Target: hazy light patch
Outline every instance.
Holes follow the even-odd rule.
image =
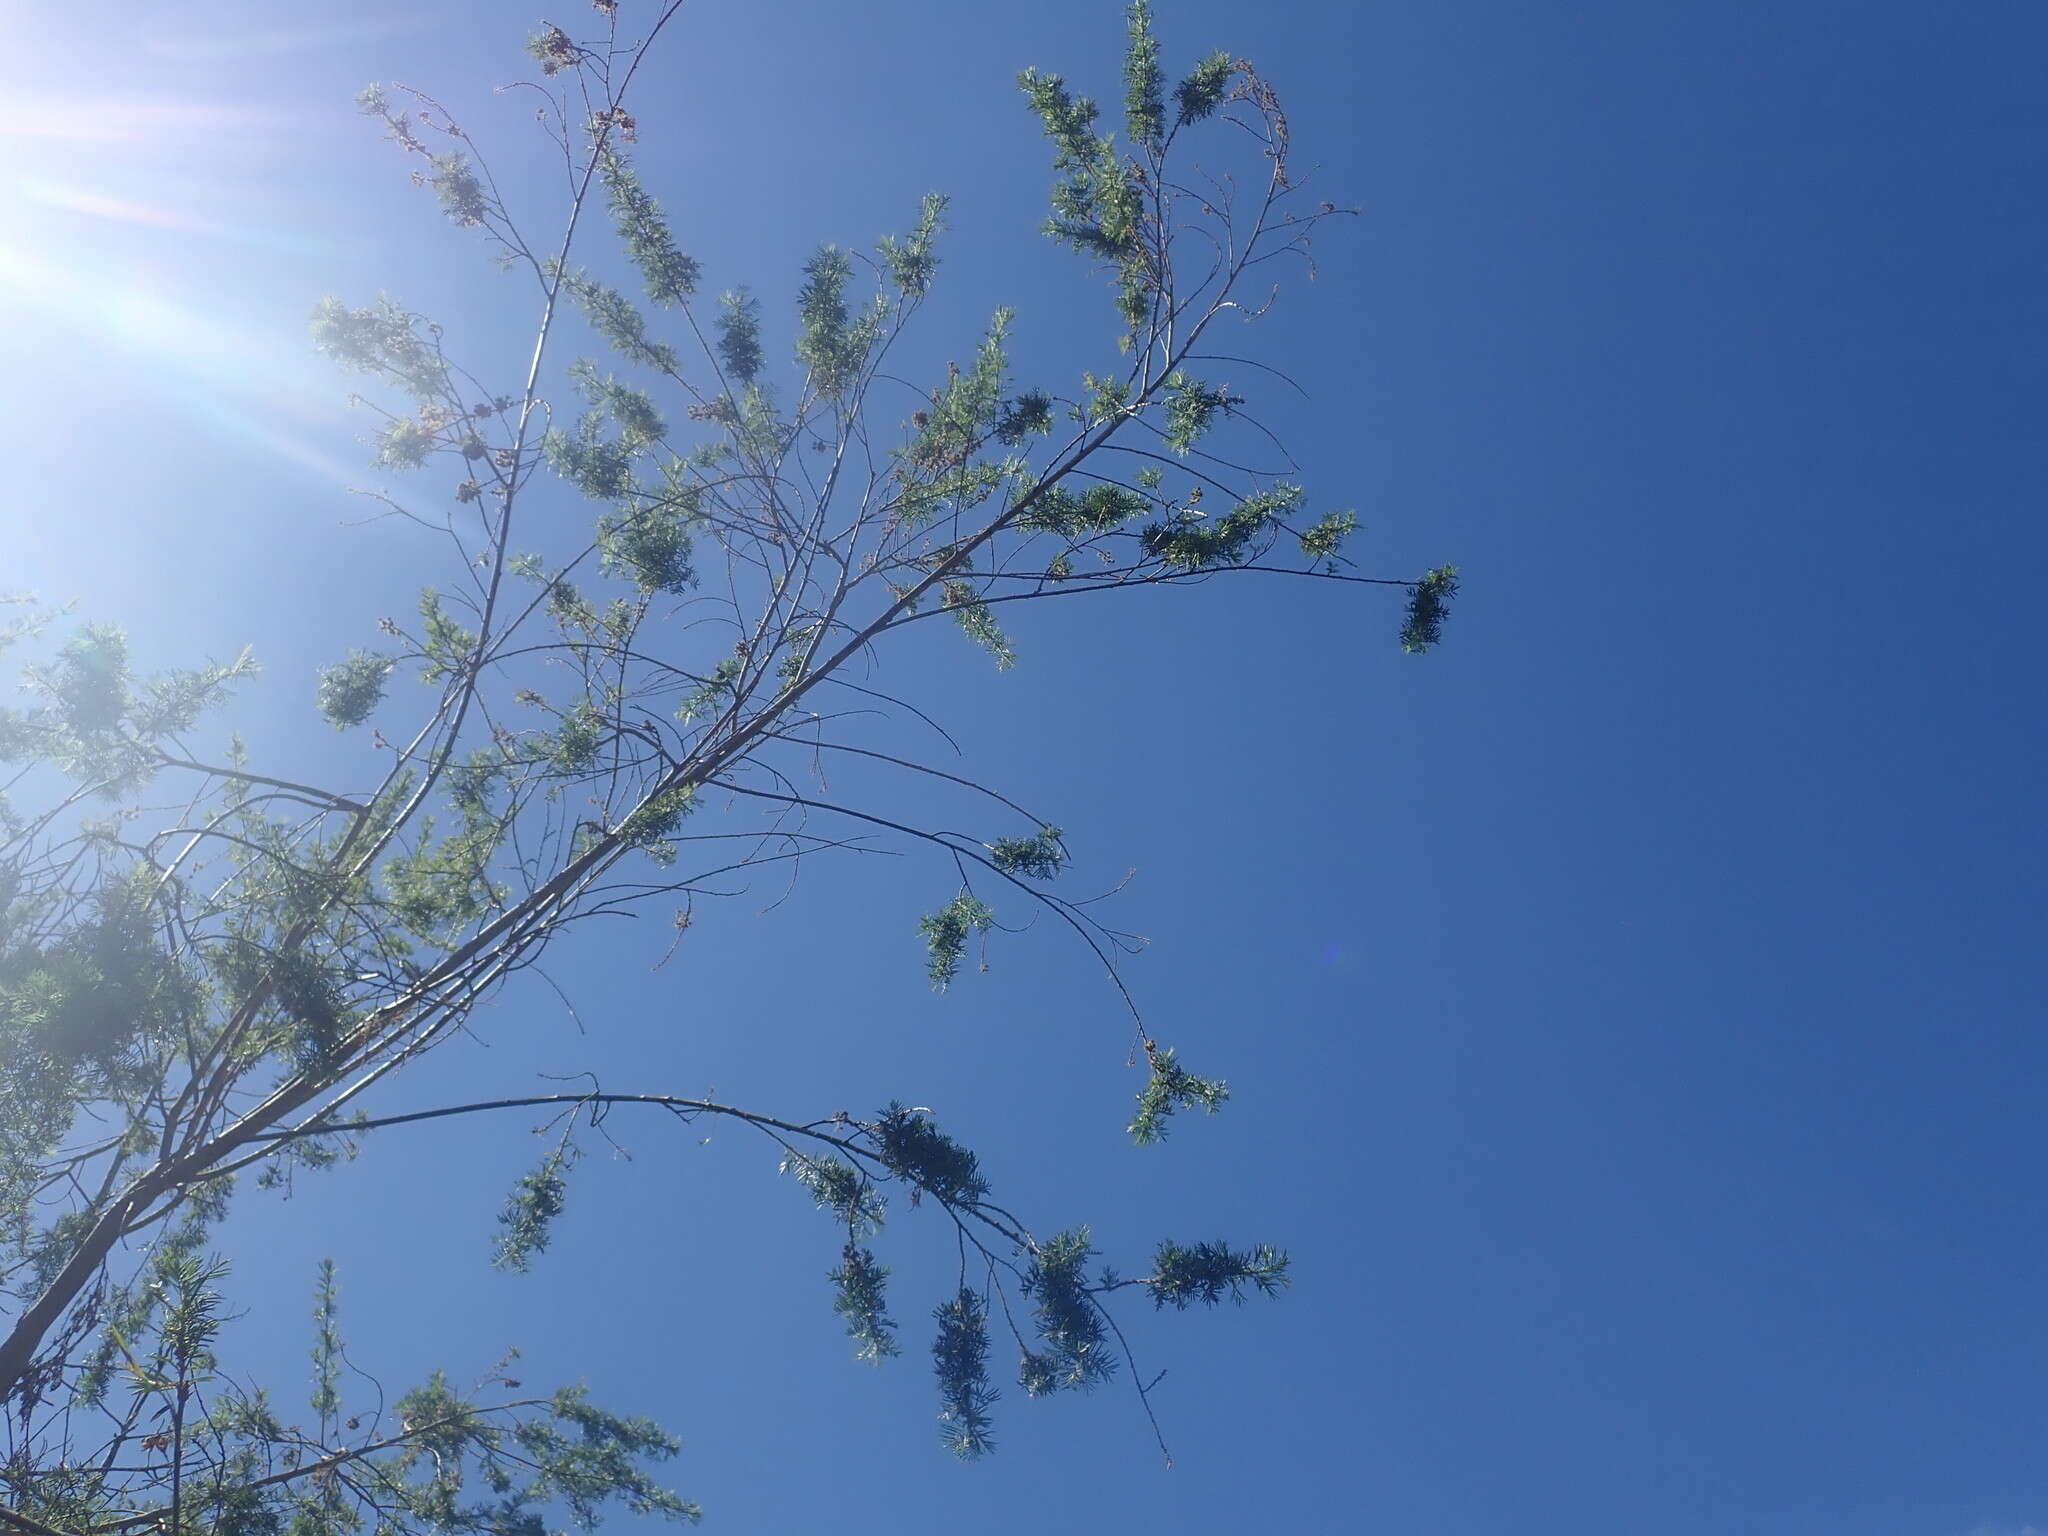
[[[312,387],[313,362],[297,367],[279,355],[275,342],[234,332],[212,317],[134,289],[119,290],[100,308],[105,327],[115,338],[206,387],[205,394],[184,394],[186,408],[225,435],[263,447],[332,479],[348,478],[351,467],[238,403],[238,399],[260,399],[266,412],[306,423],[338,421],[340,415],[331,387]]]
[[[235,233],[230,227],[176,208],[155,205],[98,193],[73,185],[23,177],[16,182],[16,193],[25,200],[66,211],[169,230],[208,235],[230,235]]]
[[[125,97],[90,98],[69,94],[0,97],[0,136],[84,144],[136,144],[160,149],[167,138],[195,141],[278,131],[286,123],[281,113],[184,99],[142,100]]]
[[[362,466],[359,461],[346,461],[264,419],[254,412],[237,407],[222,397],[186,401],[188,410],[224,438],[254,446],[306,469],[323,481],[344,483],[361,478]]]
[[[0,293],[11,292],[43,305],[66,295],[73,282],[64,270],[26,250],[0,242]]]
[[[228,35],[139,36],[138,43],[144,51],[166,60],[194,62],[264,57],[407,36],[426,30],[433,24],[428,18],[396,15],[338,24],[273,28],[265,31]]]
[[[203,216],[185,208],[157,201],[145,201],[92,190],[75,182],[24,177],[15,182],[14,193],[22,201],[65,212],[270,249],[322,255],[336,249],[332,241],[304,236],[277,228],[233,224]]]
[[[42,326],[95,339],[137,357],[140,374],[209,428],[240,443],[254,444],[329,479],[347,480],[353,468],[290,428],[300,424],[330,430],[344,421],[326,371],[310,355],[310,346],[289,356],[271,339],[247,334],[217,318],[125,283],[94,283],[32,252],[0,241],[0,308],[28,307]]]

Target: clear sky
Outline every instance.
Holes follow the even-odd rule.
[[[1163,1471],[1130,1395],[1000,1405],[998,1456],[961,1467],[938,1451],[920,1343],[880,1372],[856,1366],[828,1308],[834,1236],[752,1143],[613,1121],[634,1160],[587,1159],[555,1251],[524,1281],[487,1270],[493,1214],[534,1145],[523,1122],[398,1133],[236,1237],[243,1363],[296,1391],[316,1258],[337,1256],[355,1358],[395,1387],[435,1362],[466,1378],[518,1343],[535,1382],[574,1376],[685,1436],[673,1479],[724,1531],[1329,1530],[1517,1536],[1992,1536],[2048,1527],[2048,990],[2043,981],[2042,406],[2045,9],[1998,0],[1221,5],[1162,4],[1169,65],[1228,46],[1275,79],[1326,195],[1363,206],[1258,337],[1312,398],[1268,403],[1321,503],[1360,508],[1365,568],[1399,576],[1454,559],[1467,589],[1439,653],[1402,657],[1393,606],[1344,591],[1239,583],[1017,622],[1022,664],[999,678],[963,643],[915,648],[904,661],[969,753],[1065,825],[1089,880],[1139,871],[1116,915],[1155,941],[1130,975],[1160,1033],[1235,1085],[1231,1110],[1140,1153],[1120,1133],[1134,1083],[1113,998],[1048,931],[1011,941],[944,999],[926,990],[911,925],[949,880],[919,863],[818,865],[777,911],[766,888],[701,924],[662,970],[663,915],[567,946],[556,969],[587,1034],[538,989],[509,998],[411,1094],[544,1091],[536,1072],[576,1073],[806,1115],[900,1098],[936,1108],[1043,1229],[1085,1219],[1129,1263],[1162,1234],[1267,1238],[1292,1248],[1298,1287],[1284,1302],[1135,1329],[1179,1465]],[[0,5],[16,70],[0,115],[0,435],[8,474],[0,584],[77,599],[167,661],[255,646],[271,667],[240,722],[259,748],[338,753],[310,712],[310,678],[434,573],[430,548],[360,519],[364,424],[303,339],[312,300],[389,291],[442,318],[465,356],[507,369],[523,347],[527,297],[434,215],[348,103],[370,79],[428,85],[501,142],[518,138],[521,11],[490,3]],[[1101,366],[1107,317],[1066,313],[1088,285],[1037,235],[1046,158],[1009,81],[1035,63],[1111,95],[1122,26],[1110,2],[789,4],[688,8],[639,103],[649,177],[715,285],[748,280],[774,306],[812,245],[902,228],[926,188],[953,192],[955,232],[930,325],[961,354],[996,303],[1019,307],[1019,370]],[[893,1253],[906,1320],[937,1299],[936,1235],[907,1222]]]

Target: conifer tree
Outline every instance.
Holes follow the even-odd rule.
[[[320,304],[313,339],[370,394],[381,465],[425,474],[423,498],[391,505],[443,533],[458,552],[417,603],[315,679],[307,701],[374,769],[327,787],[269,771],[222,724],[249,660],[145,676],[119,630],[16,605],[3,639],[21,651],[30,703],[0,714],[0,1122],[0,1286],[12,1311],[0,1347],[10,1457],[0,1469],[0,1524],[34,1536],[517,1531],[624,1510],[689,1520],[698,1512],[656,1475],[676,1446],[655,1424],[606,1412],[578,1390],[465,1392],[435,1371],[375,1416],[348,1400],[332,1268],[313,1303],[310,1422],[224,1371],[222,1220],[261,1223],[264,1191],[409,1123],[453,1139],[470,1118],[546,1105],[558,1129],[536,1167],[509,1175],[495,1262],[517,1272],[542,1264],[586,1136],[605,1112],[748,1126],[832,1226],[818,1262],[857,1355],[879,1363],[928,1344],[943,1442],[967,1458],[991,1449],[1005,1357],[1025,1397],[1089,1390],[1120,1374],[1119,1303],[1174,1310],[1283,1289],[1288,1259],[1274,1246],[1165,1239],[1126,1277],[1100,1266],[1095,1235],[1011,1211],[978,1156],[928,1109],[744,1106],[642,1086],[379,1112],[388,1085],[518,983],[568,924],[626,906],[676,906],[680,926],[726,870],[820,858],[880,838],[930,860],[932,909],[904,920],[931,985],[945,989],[1015,911],[1049,913],[1128,1008],[1140,1087],[1129,1134],[1156,1144],[1180,1110],[1218,1111],[1228,1096],[1146,1028],[1121,964],[1132,945],[1060,886],[1070,858],[1062,830],[997,787],[933,765],[901,723],[926,716],[884,688],[891,642],[912,625],[954,626],[998,668],[1021,662],[1006,625],[1014,605],[1232,579],[1345,583],[1399,599],[1384,628],[1413,652],[1438,643],[1457,576],[1365,577],[1346,554],[1358,521],[1289,480],[1245,472],[1237,444],[1268,440],[1250,384],[1222,373],[1212,334],[1268,302],[1267,274],[1345,210],[1303,197],[1278,96],[1245,60],[1215,52],[1172,80],[1143,2],[1130,7],[1120,134],[1060,76],[1027,69],[1018,83],[1052,150],[1050,238],[1106,277],[1102,349],[1058,377],[1014,378],[1007,309],[905,408],[890,368],[939,277],[947,203],[935,194],[871,251],[821,245],[784,299],[795,343],[780,356],[760,274],[714,274],[686,251],[641,171],[632,99],[678,6],[595,3],[587,37],[550,24],[531,40],[544,126],[572,174],[565,215],[544,241],[512,217],[484,154],[441,103],[394,88],[361,99],[440,206],[525,282],[537,315],[529,370],[511,383],[472,376],[435,323],[390,299]],[[955,1230],[965,1262],[924,1327],[897,1307],[887,1252],[889,1198]],[[841,756],[973,797],[985,824],[973,834],[927,827],[828,788],[815,765]],[[776,812],[771,833],[735,842],[728,805]],[[607,281],[587,252],[610,238],[640,291]],[[610,356],[558,358],[574,313]],[[1205,174],[1198,144],[1252,168]],[[591,506],[572,540],[559,513],[580,494]]]

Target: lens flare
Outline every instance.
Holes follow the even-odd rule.
[[[26,201],[69,212],[174,231],[219,237],[234,235],[230,227],[179,209],[107,195],[69,184],[24,177],[16,181],[16,193]]]
[[[135,360],[139,372],[186,413],[220,435],[260,447],[332,481],[349,479],[352,467],[311,440],[305,428],[330,438],[344,420],[325,375],[306,351],[286,352],[274,338],[247,333],[211,315],[152,293],[134,283],[107,283],[88,279],[72,267],[10,243],[0,242],[0,317],[15,309],[9,330],[36,329],[55,340],[69,334]]]
[[[284,122],[278,114],[255,109],[175,98],[97,97],[25,94],[0,99],[0,137],[84,145],[132,145],[160,149],[168,139],[191,143],[227,135],[241,137],[277,131]]]
[[[144,35],[138,40],[145,51],[171,61],[192,62],[271,57],[297,52],[332,49],[348,44],[379,41],[417,34],[434,24],[430,17],[396,16],[362,19],[347,23],[232,33],[225,29],[210,34],[191,30],[177,36]]]

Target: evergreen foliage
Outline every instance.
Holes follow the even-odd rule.
[[[648,338],[646,321],[629,299],[612,287],[582,274],[564,275],[562,285],[588,322],[622,358],[665,375],[676,375],[681,369],[680,357],[670,345]]]
[[[1058,827],[1047,825],[1034,836],[998,840],[990,847],[995,868],[1004,873],[1021,875],[1038,880],[1050,880],[1065,866],[1067,858]]]
[[[928,290],[937,268],[936,242],[943,225],[948,199],[942,194],[930,193],[922,200],[918,221],[907,237],[884,236],[878,243],[877,252],[895,288],[906,299],[922,298]]]
[[[1403,649],[1412,653],[1426,652],[1440,642],[1443,623],[1447,618],[1450,600],[1458,590],[1457,569],[1454,565],[1431,569],[1413,586],[1401,635]]]
[[[999,1395],[990,1385],[987,1363],[990,1346],[986,1305],[974,1291],[963,1286],[954,1298],[936,1309],[933,1317],[939,1326],[932,1350],[941,1403],[939,1416],[944,1442],[961,1459],[976,1459],[993,1449],[991,1410]]]
[[[852,1164],[832,1156],[811,1156],[791,1149],[782,1160],[782,1171],[793,1176],[812,1196],[818,1207],[846,1225],[852,1238],[870,1235],[882,1226],[886,1208],[870,1179]]]
[[[1168,1242],[1161,1245],[1153,1260],[1154,1273],[1149,1282],[1157,1306],[1183,1310],[1197,1303],[1214,1307],[1226,1298],[1241,1303],[1248,1288],[1271,1297],[1290,1284],[1288,1256],[1269,1246],[1237,1251],[1226,1244],[1202,1242],[1190,1245]]]
[[[882,1164],[896,1177],[947,1203],[976,1203],[990,1191],[986,1180],[979,1173],[977,1155],[939,1131],[927,1114],[893,1103],[880,1115],[873,1132]]]
[[[1121,142],[1060,75],[1027,70],[1019,83],[1053,150],[1049,234],[1109,277],[1100,352],[1048,362],[1028,389],[1010,379],[1011,311],[918,378],[910,332],[938,278],[946,200],[927,196],[911,228],[863,253],[827,242],[779,301],[796,362],[771,363],[760,299],[683,250],[638,165],[626,95],[679,6],[597,0],[576,32],[550,23],[530,40],[543,126],[579,188],[545,241],[513,219],[479,147],[440,102],[392,85],[361,99],[439,210],[532,287],[531,376],[494,388],[453,357],[441,327],[392,298],[317,306],[313,344],[363,383],[373,461],[420,488],[379,497],[455,552],[407,614],[318,674],[313,702],[349,756],[341,785],[315,784],[231,734],[233,695],[251,660],[144,673],[120,630],[11,603],[0,641],[19,651],[25,692],[0,725],[0,1296],[0,1389],[14,1452],[0,1466],[0,1521],[32,1536],[532,1536],[618,1512],[692,1521],[698,1510],[655,1480],[676,1442],[571,1390],[525,1396],[499,1371],[466,1393],[437,1371],[388,1394],[347,1367],[333,1263],[316,1276],[309,1425],[222,1363],[235,1344],[219,1224],[262,1221],[268,1193],[345,1163],[365,1137],[458,1136],[475,1115],[546,1107],[555,1139],[500,1212],[496,1262],[518,1273],[576,1237],[566,1175],[608,1112],[733,1122],[760,1136],[832,1226],[831,1306],[867,1362],[900,1354],[890,1288],[912,1287],[905,1316],[929,1312],[944,1441],[966,1458],[992,1448],[991,1319],[1010,1329],[1026,1398],[1096,1387],[1127,1362],[1112,1312],[1138,1287],[1164,1312],[1279,1291],[1288,1262],[1275,1248],[1165,1242],[1140,1278],[1099,1270],[1087,1228],[1044,1237],[994,1198],[992,1170],[926,1108],[785,1115],[661,1091],[559,1091],[380,1113],[394,1076],[465,1039],[497,1000],[519,997],[554,939],[580,919],[673,902],[677,961],[696,909],[749,873],[884,845],[933,859],[958,893],[916,924],[929,982],[944,991],[999,927],[976,884],[1000,883],[1097,964],[1129,1017],[1108,1053],[1146,1057],[1132,1138],[1156,1143],[1180,1109],[1219,1110],[1229,1094],[1152,1039],[1122,965],[1138,946],[1078,895],[1059,826],[967,773],[920,758],[928,713],[885,690],[898,630],[943,616],[1009,669],[1011,617],[1070,595],[1293,576],[1335,595],[1406,587],[1405,649],[1440,644],[1457,569],[1397,581],[1345,575],[1353,513],[1302,521],[1303,489],[1243,470],[1261,403],[1212,380],[1211,327],[1253,316],[1332,210],[1299,204],[1273,87],[1228,53],[1206,57],[1171,91],[1147,5],[1129,11]],[[904,1220],[941,1223],[959,1269],[892,1272],[878,1252],[895,1194]],[[852,755],[892,788],[840,790],[823,765]],[[560,355],[578,332],[606,361]]]
[[[1135,0],[1128,12],[1129,43],[1124,68],[1127,133],[1133,143],[1155,154],[1163,148],[1164,115],[1163,74],[1159,61],[1159,45],[1151,30],[1151,8],[1146,0]]]
[[[1181,371],[1175,371],[1165,381],[1165,441],[1176,454],[1185,457],[1207,430],[1218,412],[1227,412],[1237,401],[1224,389],[1206,384]]]
[[[694,294],[701,274],[700,264],[677,248],[660,205],[646,190],[612,136],[607,136],[597,156],[598,170],[607,192],[614,227],[628,257],[640,274],[649,300],[666,308],[683,304]]]
[[[925,938],[929,954],[928,974],[935,988],[943,991],[955,980],[971,936],[988,931],[994,924],[993,912],[971,893],[963,892],[945,907],[919,920],[919,931]]]
[[[324,670],[320,673],[317,703],[321,713],[339,730],[362,724],[382,701],[387,680],[393,668],[392,659],[382,654],[357,649],[343,662]]]
[[[954,613],[962,629],[973,641],[991,654],[999,670],[1007,670],[1015,665],[1017,652],[993,617],[988,606],[970,581],[948,581],[942,589],[942,601],[946,609]]]
[[[1323,565],[1326,570],[1335,571],[1339,552],[1345,540],[1358,530],[1355,511],[1344,510],[1327,514],[1298,535],[1298,542],[1304,556]]]
[[[1089,1390],[1113,1377],[1118,1360],[1110,1348],[1096,1291],[1086,1283],[1083,1268],[1094,1255],[1087,1227],[1056,1235],[1040,1243],[1022,1282],[1022,1290],[1035,1301],[1034,1316],[1041,1348],[1027,1351],[1020,1375],[1031,1395],[1040,1396],[1063,1389]]]
[[[864,314],[855,316],[848,306],[845,292],[854,275],[852,256],[839,246],[827,244],[804,265],[805,281],[798,293],[799,337],[796,350],[798,361],[809,370],[811,386],[823,397],[832,398],[845,394],[861,376],[881,329],[883,309],[880,299]]]
[[[1176,88],[1177,126],[1185,126],[1202,121],[1215,113],[1224,101],[1230,80],[1237,67],[1229,53],[1217,52],[1206,56]]]
[[[502,1230],[496,1245],[494,1261],[498,1268],[520,1273],[528,1271],[534,1256],[549,1247],[553,1224],[566,1206],[566,1170],[576,1156],[574,1145],[564,1140],[533,1170],[523,1176],[498,1218]]]
[[[1179,1064],[1173,1048],[1162,1048],[1149,1039],[1144,1044],[1150,1070],[1146,1083],[1139,1093],[1137,1110],[1128,1129],[1136,1145],[1152,1145],[1167,1137],[1167,1120],[1179,1109],[1198,1107],[1210,1114],[1218,1113],[1230,1096],[1228,1086],[1223,1081],[1198,1077]]]
[[[1005,403],[1000,412],[995,430],[997,440],[1007,446],[1017,446],[1030,437],[1048,434],[1054,430],[1053,402],[1050,396],[1040,391],[1028,391]]]
[[[341,1338],[337,1324],[338,1303],[334,1261],[330,1258],[321,1262],[316,1290],[315,1323],[316,1328],[313,1348],[314,1388],[308,1403],[319,1417],[324,1431],[338,1417],[340,1406]]]
[[[849,1336],[858,1343],[857,1358],[876,1364],[901,1353],[894,1336],[897,1325],[888,1317],[885,1290],[890,1271],[878,1264],[872,1251],[849,1240],[843,1253],[841,1265],[828,1275],[837,1287],[833,1310],[845,1320]]]
[[[692,561],[694,546],[689,530],[693,519],[681,498],[676,502],[638,501],[602,519],[597,527],[597,546],[605,573],[630,581],[644,593],[684,594],[695,585],[696,574]]]
[[[761,370],[763,359],[759,336],[759,304],[744,288],[722,294],[717,322],[717,354],[730,378],[744,384],[752,384]]]

